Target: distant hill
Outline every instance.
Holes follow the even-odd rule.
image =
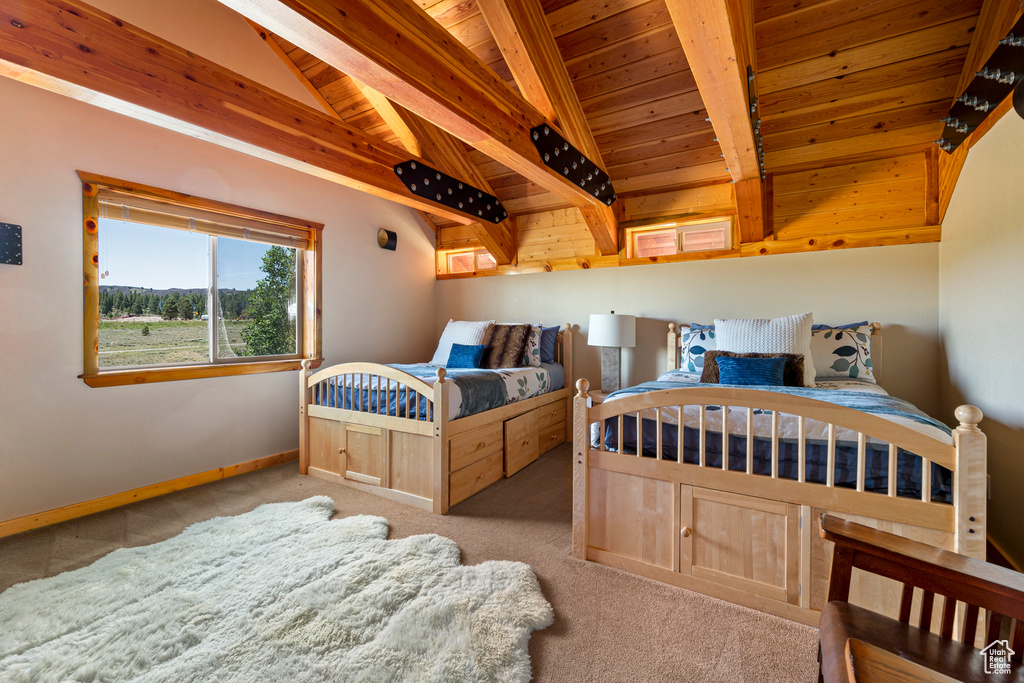
[[[109,293],[119,291],[126,295],[136,291],[147,295],[155,295],[162,297],[176,293],[180,295],[187,296],[194,294],[200,294],[204,295],[208,292],[206,288],[202,288],[182,289],[178,288],[164,289],[158,289],[139,287],[116,285],[100,285],[99,291]],[[220,292],[236,292],[247,293],[253,290],[243,290],[227,289],[221,288]]]

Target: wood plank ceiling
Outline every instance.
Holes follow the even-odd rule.
[[[980,10],[981,0],[757,0],[754,5],[758,80],[767,170],[776,171],[884,150],[920,151],[942,132],[938,121],[949,108]],[[729,177],[677,36],[663,0],[543,0],[543,7],[609,172],[620,195],[723,180]],[[397,137],[348,77],[301,50],[286,44],[286,51],[346,122],[399,145]],[[474,0],[416,0],[435,19],[516,89],[512,75]],[[512,213],[521,213],[568,206],[478,152],[469,151]]]
[[[688,4],[673,0],[671,15],[665,0],[504,0],[537,4],[517,7],[514,20],[499,0],[488,0],[486,16],[476,0],[413,0],[460,44],[479,59],[499,77],[489,86],[498,99],[546,110],[537,116],[572,118],[577,147],[595,146],[620,198],[609,211],[586,214],[595,208],[532,166],[524,147],[502,158],[536,180],[537,184],[483,153],[501,151],[475,142],[477,150],[388,101],[382,95],[279,36],[260,32],[333,118],[492,191],[513,218],[497,227],[466,226],[466,217],[432,216],[440,248],[487,246],[496,256],[502,272],[627,264],[622,227],[665,216],[738,216],[742,241],[723,254],[658,257],[663,260],[752,255],[870,243],[888,244],[938,240],[943,210],[966,151],[949,160],[933,143],[942,133],[941,120],[965,83],[1020,13],[1021,0],[705,0]],[[707,90],[716,84],[715,60],[736,59],[753,67],[766,175],[762,183],[750,158],[750,131],[744,131],[743,84],[731,83],[729,96],[709,99],[713,116],[708,115],[697,81]],[[278,5],[275,0],[219,0],[252,16]],[[514,36],[547,22],[551,35]],[[579,103],[571,103],[559,57]],[[411,0],[392,0],[405,13],[415,11]],[[702,71],[696,80],[688,64],[688,52]],[[291,37],[315,50],[300,28]],[[727,144],[728,158],[716,138],[716,125]],[[437,39],[433,24],[415,23]],[[314,0],[280,0],[281,4],[300,5]],[[737,156],[737,139],[744,140],[743,157]],[[515,56],[511,69],[501,50]],[[439,125],[456,119],[431,116]],[[744,80],[734,68],[730,80]],[[502,80],[512,92],[501,94]]]

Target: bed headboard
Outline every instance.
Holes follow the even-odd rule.
[[[667,371],[679,369],[681,360],[680,353],[683,333],[689,331],[690,327],[685,325],[679,326],[670,322],[667,341]],[[882,344],[881,323],[874,322],[869,324],[871,331],[870,339],[871,346],[872,372],[877,383],[882,383]]]

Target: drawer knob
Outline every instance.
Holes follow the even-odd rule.
[[[344,447],[338,449],[338,453],[340,454],[344,454],[346,450]]]
[[[485,442],[481,441],[476,445],[476,448],[483,448],[486,444]]]
[[[681,534],[683,538],[687,538],[691,536],[693,530],[689,527],[685,526],[681,528]]]

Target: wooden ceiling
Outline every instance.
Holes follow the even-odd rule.
[[[754,0],[757,84],[768,173],[825,165],[837,159],[921,152],[940,136],[943,118],[952,102],[982,4],[981,0]],[[622,197],[731,179],[664,0],[543,0],[542,6],[608,172]],[[346,122],[400,145],[397,137],[350,78],[279,37],[287,55]],[[514,78],[475,0],[417,0],[421,7],[518,92]],[[473,149],[465,148],[511,213],[520,214],[569,207],[565,201]]]
[[[353,185],[431,213],[440,249],[485,246],[496,256],[503,272],[626,265],[622,226],[666,216],[737,215],[739,245],[717,256],[742,256],[811,249],[938,240],[944,208],[969,145],[948,156],[932,144],[942,134],[941,118],[1021,12],[1022,0],[372,0],[219,0],[279,34],[254,26],[337,123],[310,123],[323,140],[346,136],[362,141],[353,163],[373,166]],[[82,51],[80,45],[92,41],[141,40],[122,22],[107,16],[115,26],[59,43],[65,20],[55,13],[44,54],[24,43],[29,33],[14,14],[0,26],[0,74],[23,79],[73,96],[82,87],[171,114],[186,98],[158,107],[158,95],[109,84],[96,74],[116,64],[102,62],[104,50]],[[450,210],[432,212],[428,202],[403,194],[379,169],[399,155],[427,161],[496,195],[512,218],[495,226],[482,226]],[[543,165],[527,139],[530,127],[550,121],[576,146],[608,171],[619,197],[611,211]],[[761,126],[755,132],[748,118],[746,65],[750,64]],[[202,58],[183,53],[174,87],[186,87]],[[267,94],[284,125],[295,127],[294,103]],[[251,146],[272,148],[242,127],[217,131]],[[192,106],[190,122],[213,131],[223,119],[199,120],[206,107]],[[758,171],[757,132],[763,141],[764,179]],[[288,156],[299,169],[310,163],[297,149]],[[256,105],[256,99],[230,104],[235,111]],[[327,157],[313,165],[337,174]],[[93,9],[79,0],[69,0],[83,13]],[[30,30],[46,23],[41,10]],[[97,24],[83,21],[82,34]]]

